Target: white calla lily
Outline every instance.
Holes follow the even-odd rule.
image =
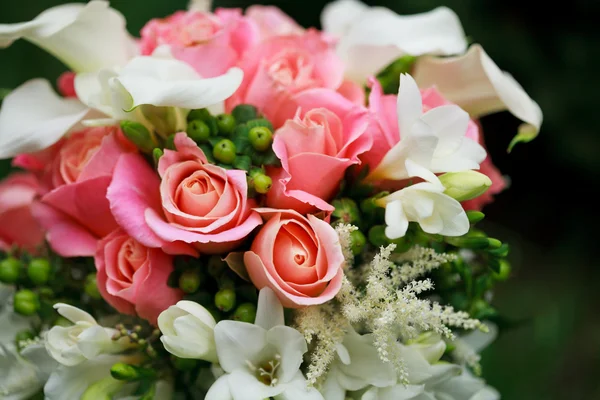
[[[506,110],[524,122],[519,129],[519,134],[510,146],[520,141],[528,141],[533,139],[537,134],[542,124],[543,114],[538,104],[528,95],[520,84],[508,73],[501,70],[487,54],[480,45],[472,45],[466,54],[456,57],[445,58],[425,57],[418,60],[414,68],[414,78],[420,87],[429,87],[435,85],[444,97],[458,105],[475,117]]]
[[[201,359],[212,362],[217,362],[217,358],[214,335],[213,331],[216,324],[215,320],[208,310],[196,303],[184,300],[169,308],[161,313],[158,318],[158,326],[162,333],[161,340],[166,350],[178,357],[183,358]]]
[[[59,140],[85,117],[89,110],[76,99],[67,99],[59,97],[54,91],[48,81],[41,79],[35,79],[27,82],[17,88],[4,98],[0,112],[0,159],[9,158],[21,153],[38,151],[50,146]]]
[[[469,119],[469,115],[457,105],[448,105],[437,107],[423,113],[422,97],[414,79],[410,75],[400,74],[400,85],[397,102],[397,113],[401,139],[384,157],[379,164],[369,175],[366,179],[375,180],[389,179],[394,180],[401,180],[409,177],[405,162],[409,159],[435,173],[463,171],[473,169],[479,169],[479,165],[486,158],[486,151],[481,145],[466,136]]]
[[[117,11],[109,7],[108,1],[94,0],[86,4],[75,3],[57,6],[46,10],[29,22],[10,24],[0,24],[0,48],[8,47],[16,40],[23,38],[37,45],[57,57],[76,72],[87,72],[96,71],[102,68],[113,67],[125,64],[136,52],[135,43],[126,30],[124,17]]]
[[[220,366],[226,372],[210,387],[205,400],[233,400],[260,399],[272,397],[279,400],[323,400],[322,395],[314,388],[308,388],[304,377],[299,369],[308,347],[303,336],[295,329],[284,326],[283,308],[272,290],[268,288],[260,290],[256,321],[256,325],[234,321],[220,321],[215,328],[215,338]]]
[[[417,222],[426,233],[439,234],[447,236],[461,236],[467,233],[469,229],[469,222],[465,211],[459,202],[444,193],[445,189],[438,178],[432,172],[408,159],[405,166],[409,176],[422,178],[425,182],[418,183],[404,188],[378,200],[378,203],[385,207],[386,236],[391,239],[403,237],[406,233],[410,221]]]
[[[467,41],[459,19],[453,11],[445,7],[439,7],[427,13],[404,16],[399,15],[386,8],[361,5],[354,1],[342,0],[326,7],[322,15],[322,20],[326,32],[340,36],[336,51],[346,65],[346,77],[358,83],[365,83],[369,77],[374,76],[392,62],[403,55],[421,56],[426,54],[445,55],[462,54],[467,48]]]
[[[212,0],[190,0],[188,4],[188,9],[189,11],[210,12],[211,10],[212,4]]]
[[[119,352],[127,348],[129,340],[126,338],[113,342],[112,337],[117,331],[111,328],[106,328],[99,326],[93,317],[86,312],[75,307],[62,303],[58,303],[53,306],[62,316],[75,324],[67,327],[57,326],[52,327],[48,332],[46,338],[46,348],[48,352],[55,360],[64,365],[69,366],[75,366],[87,360],[93,359],[103,353],[114,353]]]

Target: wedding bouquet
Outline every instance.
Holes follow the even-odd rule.
[[[482,379],[478,352],[496,337],[498,313],[490,303],[494,285],[509,278],[508,245],[474,227],[484,216],[480,209],[507,185],[487,154],[478,117],[505,109],[524,122],[509,146],[534,139],[541,125],[542,111],[513,78],[498,67],[478,44],[469,45],[456,14],[444,7],[419,15],[401,16],[381,7],[370,8],[355,0],[339,0],[328,5],[322,13],[323,31],[302,27],[275,6],[209,10],[207,2],[192,2],[189,10],[147,22],[137,39],[128,34],[123,16],[101,0],[52,7],[29,22],[0,25],[0,48],[24,38],[53,54],[69,68],[58,80],[58,96],[47,81],[36,78],[4,94],[0,116],[0,156],[19,169],[0,183],[0,399],[173,399],[480,400],[497,399],[501,396]]]

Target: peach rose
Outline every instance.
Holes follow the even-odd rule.
[[[136,240],[148,247],[161,247],[171,254],[190,254],[189,245],[204,253],[223,253],[235,247],[263,222],[260,217],[253,209],[255,203],[247,198],[246,171],[225,169],[208,163],[202,150],[184,133],[178,133],[174,141],[177,151],[166,150],[159,162],[158,171],[162,182],[144,159],[137,155],[125,155],[118,162],[108,194],[113,213],[121,226]]]
[[[183,292],[167,286],[167,281],[170,274],[174,269],[172,256],[165,254],[162,250],[145,247],[122,231],[118,229],[100,241],[95,256],[95,262],[97,270],[97,283],[100,293],[107,302],[120,312],[125,314],[138,315],[155,325],[159,314],[170,306],[178,302],[183,296]]]
[[[294,34],[301,34],[304,32],[304,28],[299,25],[289,16],[276,6],[252,5],[246,11],[246,17],[255,22],[259,29],[261,40],[264,40],[270,37]]]
[[[263,208],[257,210],[267,221],[255,238],[249,251],[244,254],[244,261],[250,279],[259,290],[266,286],[272,288],[284,306],[294,308],[325,303],[333,298],[341,288],[344,258],[337,233],[328,223],[311,215],[305,217],[292,210],[280,210]]]

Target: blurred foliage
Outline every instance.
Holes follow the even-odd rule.
[[[597,243],[595,227],[599,221],[594,188],[600,174],[600,124],[594,109],[597,105],[595,95],[600,89],[597,67],[600,63],[600,33],[596,21],[600,11],[600,0],[576,0],[560,3],[525,0],[383,0],[366,2],[389,7],[402,14],[422,12],[444,4],[458,14],[470,39],[481,44],[502,69],[509,70],[543,109],[545,119],[540,137],[530,144],[517,146],[509,157],[505,150],[519,123],[507,113],[485,117],[482,122],[490,154],[501,171],[511,178],[512,187],[485,210],[488,217],[482,226],[490,235],[512,244],[511,262],[516,269],[514,278],[499,286],[495,303],[508,317],[526,322],[506,332],[483,355],[484,374],[491,384],[501,390],[505,399],[586,399],[600,399],[600,322],[597,317],[598,295],[592,286],[600,277],[593,252]],[[25,42],[18,42],[10,48],[0,51],[0,88],[13,88],[29,79],[40,76],[53,80],[66,68],[49,55]],[[129,30],[136,35],[147,20],[167,15],[186,6],[187,0],[113,0],[111,4],[127,16]],[[68,2],[60,0],[28,0],[25,8],[23,2],[2,1],[0,5],[0,22],[27,21],[46,8]],[[319,25],[319,12],[326,1],[275,0],[267,3],[278,5],[305,26]],[[245,7],[252,1],[216,1],[216,6]],[[0,167],[6,171],[8,163],[4,162]]]

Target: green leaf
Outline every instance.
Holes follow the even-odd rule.
[[[203,152],[207,159],[210,163],[215,163],[215,161],[214,157],[212,153],[212,146],[208,144],[203,144],[199,145],[199,147]]]
[[[510,153],[513,149],[518,143],[527,143],[535,139],[539,133],[537,128],[529,124],[525,123],[520,125],[518,133],[512,140],[510,143],[507,151]]]
[[[221,137],[212,137],[208,139],[209,144],[213,149],[223,138]],[[211,151],[212,153],[212,150]]]
[[[210,128],[210,132],[211,136],[216,136],[219,134],[218,123],[217,119],[214,116],[210,115],[204,121],[208,126]]]
[[[253,150],[252,146],[249,139],[248,134],[249,128],[244,124],[238,125],[235,129],[231,140],[232,140],[235,146],[236,146],[237,154],[250,154]]]
[[[254,106],[247,104],[241,104],[232,109],[232,114],[235,119],[237,123],[245,123],[249,121],[257,118],[257,110]]]
[[[233,166],[236,169],[248,171],[250,170],[252,163],[251,159],[249,156],[243,155],[238,155],[234,161]]]
[[[281,166],[280,160],[279,159],[274,152],[272,148],[269,148],[269,150],[263,153],[263,161],[262,165],[273,166],[277,166],[277,167]]]

